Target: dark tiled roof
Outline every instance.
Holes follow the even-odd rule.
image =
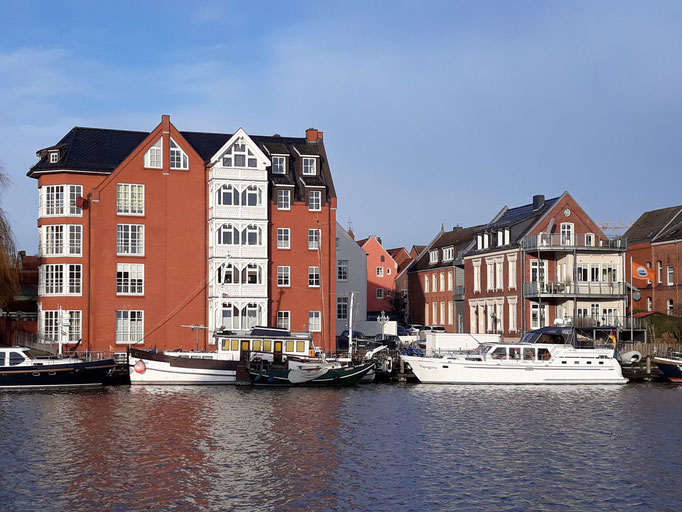
[[[409,271],[421,271],[436,268],[453,267],[453,260],[443,262],[443,248],[453,247],[453,255],[456,260],[459,253],[464,252],[474,239],[477,233],[482,231],[485,225],[479,225],[465,228],[457,227],[450,231],[442,232],[434,241],[426,252],[414,263]],[[438,250],[438,261],[435,263],[430,263],[430,253],[434,250]]]
[[[311,156],[319,156],[320,154],[319,150],[316,144],[308,143],[301,145],[293,145],[300,155]]]
[[[275,154],[282,155],[289,155],[290,151],[285,144],[277,143],[264,143],[263,145],[266,150],[266,154],[275,155]]]
[[[41,157],[39,162],[32,167],[27,175],[31,177],[34,172],[58,170],[69,170],[103,172],[111,172],[145,139],[148,133],[141,132],[74,127],[71,131],[64,136],[56,145],[40,150]],[[60,149],[60,157],[58,163],[49,163],[48,149]]]
[[[301,176],[300,178],[304,185],[308,187],[319,187],[324,186],[324,182],[322,178],[319,176]]]
[[[270,177],[271,182],[275,185],[285,185],[294,186],[294,182],[293,177],[289,174],[271,174]]]
[[[679,238],[682,232],[677,232],[673,233],[676,229],[680,229],[680,223],[682,215],[682,206],[675,206],[646,212],[642,214],[632,226],[627,231],[624,236],[630,244],[639,242],[650,241],[661,241],[670,239]]]
[[[28,173],[28,177],[36,177],[43,172],[57,170],[69,170],[99,172],[112,172],[150,134],[146,132],[74,127],[57,145],[40,150],[40,161],[33,166]],[[292,154],[294,145],[302,153],[325,157],[323,146],[318,143],[309,143],[305,137],[292,137],[248,135],[266,155],[269,148],[285,154]],[[231,138],[233,134],[210,133],[185,131],[180,133],[205,162],[209,161],[224,144]],[[317,184],[328,187],[327,197],[335,197],[335,190],[326,158],[322,158]],[[60,161],[50,165],[48,149],[60,149]],[[288,170],[290,174],[297,175],[296,165],[298,160],[292,157],[289,162]],[[298,190],[299,184],[297,184],[297,197],[301,196],[302,192]],[[294,185],[292,177],[290,183]]]
[[[369,237],[359,240],[357,240],[356,243],[362,247],[369,239]]]

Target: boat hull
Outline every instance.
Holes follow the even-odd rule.
[[[67,387],[92,386],[101,386],[109,373],[116,365],[114,359],[104,359],[95,361],[75,361],[60,363],[10,367],[3,367],[0,371],[0,388],[6,389],[13,388]]]
[[[249,373],[251,384],[261,387],[349,387],[354,386],[359,383],[368,372],[374,368],[374,363],[370,362],[363,365],[350,367],[331,368],[324,374],[314,379],[305,382],[297,383],[292,383],[288,377],[288,370],[284,369],[268,368],[253,368],[249,369]]]
[[[682,360],[659,357],[658,357],[651,359],[658,367],[662,374],[672,382],[682,384]]]
[[[214,385],[235,384],[238,361],[216,359],[212,354],[201,355],[197,354],[196,358],[169,355],[131,348],[128,355],[128,365],[131,385]]]
[[[402,359],[410,365],[414,374],[422,383],[433,384],[626,384],[628,379],[623,378],[620,366],[614,359],[605,359],[602,365],[585,365],[581,368],[558,361],[551,362],[501,361],[471,361],[466,359],[428,358],[402,355]]]

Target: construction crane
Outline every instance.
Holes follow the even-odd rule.
[[[633,225],[630,223],[619,221],[602,221],[597,223],[599,227],[602,231],[610,231],[620,234],[622,234]]]

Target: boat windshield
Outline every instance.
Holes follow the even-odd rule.
[[[473,352],[473,354],[482,355],[483,355],[490,351],[492,347],[489,345],[479,345]]]

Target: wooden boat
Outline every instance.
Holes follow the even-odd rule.
[[[367,373],[374,369],[375,363],[372,361],[358,365],[342,366],[332,365],[326,368],[320,366],[320,374],[311,378],[301,378],[300,369],[294,369],[287,365],[281,365],[262,360],[250,362],[247,369],[249,374],[251,384],[257,386],[280,386],[327,387],[347,387],[357,385]]]
[[[402,359],[410,365],[415,376],[423,383],[464,384],[623,384],[627,382],[615,357],[612,346],[596,347],[594,341],[580,341],[572,328],[547,327],[527,332],[518,343],[483,343],[471,354],[455,354],[445,357],[420,357],[401,355]]]
[[[57,356],[35,357],[27,347],[0,347],[0,388],[66,387],[83,386],[101,386],[110,372],[116,365],[114,359],[101,353],[91,353],[82,357],[68,356]]]
[[[677,352],[671,351],[664,357],[655,356],[652,360],[658,367],[662,374],[672,382],[682,384],[682,352]]]

